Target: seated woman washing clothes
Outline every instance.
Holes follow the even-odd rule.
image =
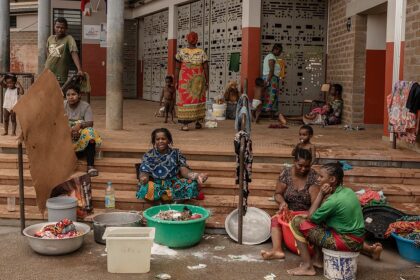
[[[166,202],[170,201],[191,199],[196,198],[199,194],[198,185],[204,183],[207,179],[207,174],[193,172],[188,166],[185,158],[179,150],[172,147],[173,143],[172,136],[168,129],[164,128],[158,128],[153,131],[151,137],[151,142],[154,148],[145,153],[139,168],[139,189],[136,195],[137,199],[145,199],[149,201],[157,201],[161,200]]]
[[[294,211],[307,211],[317,196],[320,188],[316,185],[317,173],[311,167],[312,159],[312,155],[309,150],[297,148],[294,157],[294,165],[290,168],[285,168],[280,175],[275,192],[275,199],[279,206],[279,210],[287,209]],[[281,259],[285,257],[282,247],[282,233],[281,226],[278,220],[279,218],[279,213],[272,218],[271,235],[272,235],[273,249],[270,251],[261,251],[262,259]]]
[[[66,92],[66,99],[64,102],[64,109],[69,121],[69,125],[71,128],[71,136],[76,154],[79,158],[85,155],[87,159],[87,173],[91,176],[98,176],[98,171],[94,168],[94,163],[96,148],[100,147],[102,140],[98,133],[93,129],[93,113],[90,105],[86,102],[81,100],[81,94],[79,88],[75,86],[70,86]]]
[[[357,252],[362,250],[365,232],[364,220],[361,207],[358,199],[355,193],[350,189],[343,186],[344,171],[339,163],[329,163],[322,166],[319,172],[318,185],[322,186],[315,200],[312,204],[307,216],[296,216],[290,223],[290,227],[297,242],[298,249],[300,250],[303,263],[295,269],[288,270],[288,274],[300,276],[308,276],[317,274],[314,267],[322,267],[323,263],[322,258],[322,248],[338,251],[348,251]],[[312,260],[307,245],[308,242],[314,245],[315,254]]]
[[[315,108],[309,113],[303,116],[303,122],[306,124],[331,125],[336,125],[341,123],[341,119],[343,108],[344,103],[342,97],[342,86],[339,84],[333,84],[330,88],[330,95],[332,100],[325,105],[321,107]]]

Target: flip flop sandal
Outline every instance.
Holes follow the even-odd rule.
[[[189,131],[189,130],[188,126],[182,126],[181,129],[183,131]]]
[[[97,169],[96,169],[92,167],[90,169],[89,167],[87,172],[90,177],[94,177],[98,176],[98,172]]]

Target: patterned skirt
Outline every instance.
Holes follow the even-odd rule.
[[[278,104],[279,84],[280,80],[277,76],[273,75],[271,79],[271,81],[269,81],[269,86],[267,87],[267,91],[263,98],[263,102],[262,111],[265,112],[277,112],[278,110]],[[263,76],[263,80],[267,81],[268,76]]]
[[[147,183],[139,186],[139,190],[137,191],[136,196],[139,199],[144,199],[150,201],[156,201],[161,200],[165,201],[180,200],[186,200],[195,198],[199,195],[198,188],[198,181],[182,178],[173,178],[171,179],[162,180],[160,179],[154,179],[154,181],[150,181]]]
[[[341,234],[337,233],[334,229],[321,226],[316,224],[309,221],[305,218],[301,216],[297,216],[292,219],[289,225],[292,232],[296,240],[306,243],[310,243],[317,246],[328,249],[336,251],[346,251],[357,252],[361,250],[363,246],[364,237],[360,237],[350,234]]]
[[[177,117],[180,123],[188,123],[204,119],[206,110],[206,90],[204,70],[202,65],[197,65],[186,63],[182,63],[180,71],[178,89],[176,108]]]
[[[99,148],[102,142],[102,140],[98,133],[92,127],[88,127],[80,130],[80,136],[77,140],[73,141],[73,144],[75,152],[79,152],[85,150],[88,145],[91,141],[94,141],[96,145],[96,148]]]

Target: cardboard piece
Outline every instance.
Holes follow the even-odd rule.
[[[22,129],[23,138],[30,165],[30,171],[36,194],[37,204],[40,211],[44,213],[46,205],[46,201],[50,196],[52,189],[69,178],[75,170],[77,160],[71,140],[71,133],[68,124],[68,120],[64,113],[63,96],[54,74],[46,68],[25,95],[20,98],[14,109]]]

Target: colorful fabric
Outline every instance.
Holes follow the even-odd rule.
[[[72,60],[71,53],[74,52],[78,52],[78,48],[74,39],[71,35],[67,35],[63,38],[59,38],[55,35],[51,35],[47,41],[48,56],[45,63],[45,68],[49,69],[53,72],[57,79],[60,84],[63,84],[67,81],[69,68]]]
[[[13,89],[7,88],[5,92],[3,104],[3,108],[10,112],[16,104],[18,102],[19,96],[18,92],[18,88]]]
[[[325,223],[328,227],[333,229],[340,234],[350,234],[358,236],[363,236],[365,232],[364,220],[361,207],[358,199],[353,190],[342,186],[338,186],[334,193],[331,194],[311,216],[310,220],[317,224]]]
[[[285,75],[285,71],[286,65],[284,60],[280,58],[278,58],[276,62],[276,65],[277,63],[280,69],[278,73],[276,73],[274,74],[280,78],[280,79],[284,79]]]
[[[403,217],[395,222],[390,224],[385,234],[385,237],[388,238],[391,234],[393,232],[400,235],[405,235],[410,234],[414,232],[419,232],[420,230],[420,216],[416,216],[412,217]]]
[[[136,196],[139,199],[144,199],[150,201],[154,201],[161,200],[166,201],[183,200],[196,198],[199,194],[198,189],[198,182],[188,179],[174,177],[169,179],[154,179],[154,181],[150,181],[147,183],[139,186],[139,190],[137,191]]]
[[[189,168],[187,164],[186,159],[181,152],[177,149],[171,149],[165,154],[161,154],[157,149],[153,148],[144,154],[142,161],[139,168],[140,173],[146,173],[150,175],[154,179],[158,179],[165,180],[175,178],[179,173],[181,167],[185,167]]]
[[[362,206],[364,206],[369,203],[369,202],[373,200],[378,201],[382,198],[381,197],[379,193],[370,189],[367,189],[364,193],[358,196],[359,201]]]
[[[330,103],[331,110],[328,114],[327,112],[326,123],[329,125],[333,125],[340,124],[341,122],[341,118],[344,104],[342,99],[337,99],[336,100],[332,100]]]
[[[396,133],[398,137],[405,140],[410,143],[414,143],[416,140],[415,130],[416,126],[416,115],[410,112],[406,105],[413,82],[405,81],[399,81],[394,84],[392,93],[387,97],[387,104],[389,117],[390,131]]]
[[[305,185],[303,189],[299,191],[295,188],[293,184],[292,173],[292,168],[285,168],[282,172],[279,177],[279,181],[286,185],[286,189],[283,196],[287,204],[289,209],[293,211],[305,211],[310,209],[311,203],[311,199],[309,189],[313,184],[315,186],[318,175],[315,170],[311,169],[307,175]]]
[[[204,119],[206,110],[205,106],[206,102],[206,79],[204,71],[203,64],[209,60],[204,50],[197,48],[193,49],[187,48],[182,48],[176,55],[176,60],[182,63],[179,75],[177,102],[177,116],[179,122],[184,123],[192,122]]]
[[[79,132],[80,136],[76,139],[72,139],[73,147],[75,151],[75,152],[79,152],[83,151],[87,148],[88,144],[94,142],[97,149],[101,146],[102,142],[102,140],[100,136],[93,127],[88,127],[86,128],[80,129]],[[70,121],[69,122],[69,126],[72,127],[76,125],[77,123],[81,123],[83,121],[76,121],[78,122]]]
[[[320,247],[336,251],[347,251],[356,252],[360,251],[363,247],[364,236],[357,236],[349,233],[345,234],[341,234],[332,228],[326,227],[314,223],[301,216],[295,216],[289,224],[291,230],[295,238],[299,241],[305,243],[309,243],[314,245]]]
[[[267,112],[272,112],[270,111],[277,112],[278,110],[278,104],[279,84],[280,80],[277,76],[273,75],[271,79],[267,88],[266,93],[263,97],[263,102],[262,111]],[[264,75],[263,78],[266,82],[269,76],[265,75]]]

